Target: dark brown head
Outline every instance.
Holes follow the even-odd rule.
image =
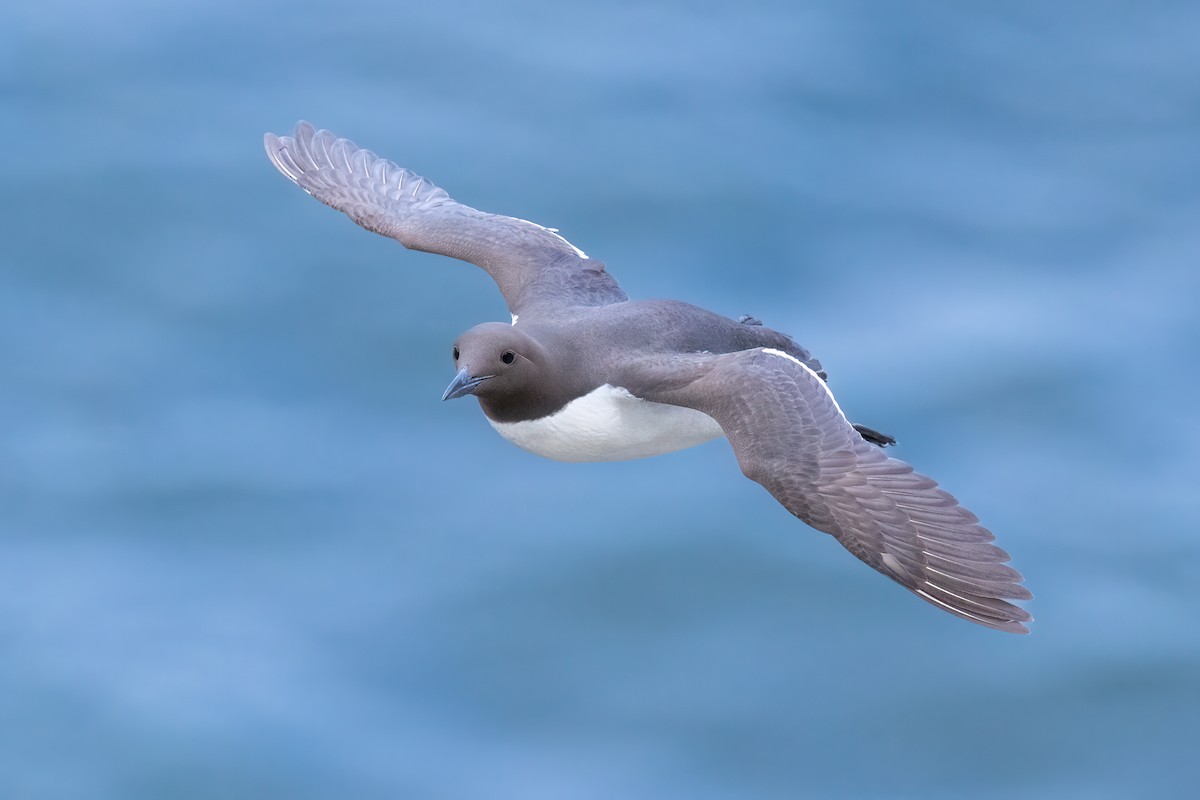
[[[472,394],[478,397],[487,410],[491,407],[501,407],[528,399],[536,403],[536,397],[544,383],[541,378],[546,363],[543,349],[530,337],[515,327],[501,323],[484,323],[473,328],[461,335],[453,346],[453,359],[458,372],[442,397],[446,400]]]

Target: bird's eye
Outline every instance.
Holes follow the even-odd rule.
[[[457,361],[460,356],[460,351],[458,347],[454,346],[452,353],[454,361]]]
[[[515,355],[513,351],[506,351],[501,355],[501,360],[506,364],[511,364],[515,359]]]

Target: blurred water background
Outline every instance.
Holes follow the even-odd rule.
[[[19,0],[0,11],[0,100],[5,148],[0,247],[0,798],[964,798],[1192,797],[1200,732],[1200,496],[1197,491],[1200,264],[1200,6],[1186,3],[548,2],[192,2]],[[724,441],[642,463],[564,465],[536,459],[495,436],[471,400],[442,404],[455,334],[508,313],[483,272],[366,234],[276,175],[262,152],[263,131],[285,132],[304,117],[412,168],[473,206],[551,224],[610,267],[633,297],[677,297],[732,315],[750,313],[794,335],[822,359],[847,413],[900,439],[896,454],[938,478],[993,528],[1036,594],[1032,636],[1004,636],[935,612],[792,518],[739,472]]]

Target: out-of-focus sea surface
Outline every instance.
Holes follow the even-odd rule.
[[[1200,734],[1200,368],[1200,5],[1183,3],[551,2],[18,2],[0,11],[0,118],[4,122],[0,252],[0,798],[466,798],[1112,798],[1193,796]],[[846,413],[901,440],[894,453],[939,479],[994,530],[1035,593],[1033,635],[1018,638],[972,626],[921,603],[791,517],[741,474],[724,441],[649,461],[575,466],[537,459],[498,438],[471,399],[442,404],[456,334],[509,314],[483,272],[370,235],[292,186],[267,163],[260,138],[303,117],[426,175],[464,203],[553,225],[612,270],[632,297],[674,297],[791,332],[821,358]]]

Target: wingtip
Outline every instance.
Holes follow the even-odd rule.
[[[295,183],[299,184],[302,173],[306,171],[302,165],[312,161],[311,144],[316,138],[329,132],[316,130],[312,124],[304,120],[300,120],[294,126],[291,135],[280,136],[269,132],[264,134],[264,146],[270,160],[279,171]],[[300,159],[298,164],[296,157]]]
[[[294,183],[298,183],[300,177],[287,153],[292,141],[290,137],[281,137],[269,132],[264,135],[264,147],[267,155],[273,166],[286,177]]]
[[[1019,635],[1028,635],[1031,631],[1027,624],[1033,622],[1033,617],[1020,608],[1021,615],[1007,620],[985,620],[959,613],[955,614],[962,619],[986,627],[1003,632]]]
[[[1025,609],[995,596],[980,595],[966,596],[948,590],[924,580],[919,587],[905,587],[924,600],[966,621],[996,630],[1020,634],[1028,634],[1029,630],[1024,623],[1033,622],[1033,616]]]
[[[1031,631],[1027,624],[1033,622],[1034,618],[1025,609],[1015,606],[1012,607],[1020,613],[1013,615],[1013,618],[1003,622],[991,624],[991,626],[998,630],[1019,635],[1028,635]]]

